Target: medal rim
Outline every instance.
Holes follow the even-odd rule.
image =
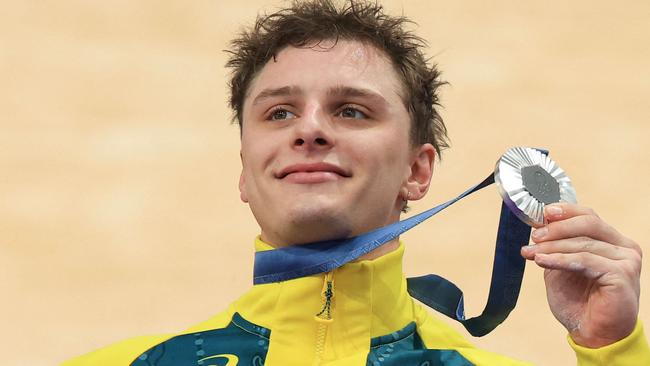
[[[503,177],[513,176],[512,179],[515,179],[518,189],[522,189],[530,199],[534,200],[541,209],[543,216],[543,210],[546,204],[534,197],[523,183],[523,178],[520,170],[527,166],[538,166],[545,171],[558,183],[560,192],[560,200],[557,202],[564,202],[577,203],[575,191],[570,179],[566,173],[557,163],[541,150],[529,147],[514,147],[507,150],[497,161],[495,165],[494,176],[494,180],[500,194],[504,202],[513,213],[522,221],[530,226],[537,227],[546,224],[545,220],[539,221],[536,220],[518,206],[509,192],[505,189],[506,183]],[[524,152],[532,164],[515,166],[508,164],[519,172],[519,177],[515,176],[511,173],[505,172],[501,167],[501,163],[506,164],[504,158],[518,153],[518,151]],[[551,166],[555,168],[550,171],[546,166]],[[560,178],[558,179],[553,173],[554,170]]]

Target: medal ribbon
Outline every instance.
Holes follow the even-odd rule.
[[[496,247],[489,295],[487,303],[481,315],[465,320],[463,293],[457,286],[442,277],[432,274],[407,279],[408,291],[410,295],[432,308],[460,322],[474,336],[482,336],[487,334],[504,321],[516,304],[520,289],[526,260],[520,254],[520,248],[528,243],[531,230],[529,226],[517,218],[506,205],[502,203],[496,242]],[[360,257],[395,238],[465,197],[495,182],[492,173],[480,183],[472,187],[453,199],[407,219],[391,224],[352,238],[316,242],[302,245],[289,246],[273,250],[257,252],[255,256],[254,269],[254,284],[262,284],[283,281],[320,273],[328,272]]]

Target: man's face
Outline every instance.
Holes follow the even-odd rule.
[[[425,174],[427,188],[434,154],[431,145],[412,148],[409,141],[410,118],[401,98],[401,84],[390,62],[373,47],[354,41],[340,41],[332,48],[332,42],[321,42],[322,47],[306,48],[287,47],[265,65],[251,85],[244,104],[241,157],[243,166],[240,182],[241,199],[248,203],[261,228],[262,240],[278,246],[354,236],[398,220],[408,189]],[[427,191],[420,188],[410,193],[412,199],[420,198]],[[429,165],[428,171],[422,172],[422,164]]]

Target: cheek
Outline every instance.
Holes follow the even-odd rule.
[[[404,179],[404,175],[408,170],[409,165],[407,159],[405,151],[406,147],[396,144],[391,144],[387,141],[386,143],[378,144],[374,144],[363,149],[360,153],[361,160],[358,164],[365,167],[371,184],[382,190],[391,189],[398,189]]]
[[[407,158],[409,147],[407,136],[404,135],[403,131],[396,131],[391,129],[380,135],[365,147],[367,151],[366,156],[374,156],[376,161],[375,163],[386,169],[401,169],[403,166],[408,165]]]
[[[384,189],[389,190],[393,193],[398,194],[399,190],[403,183],[407,180],[410,173],[409,150],[409,146],[405,137],[404,142],[400,139],[386,139],[384,144],[378,149],[374,153],[381,157],[374,163],[378,165],[375,167],[377,176],[376,179],[380,180]]]
[[[278,138],[271,138],[270,136],[258,133],[258,131],[245,131],[242,137],[241,145],[242,147],[242,162],[245,168],[244,170],[247,174],[248,179],[262,178],[267,173],[270,165],[275,159],[277,155],[278,145]]]

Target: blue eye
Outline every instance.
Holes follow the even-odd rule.
[[[295,114],[286,110],[286,109],[279,108],[275,110],[270,114],[269,119],[273,121],[282,120],[296,118]]]
[[[355,108],[351,107],[344,107],[339,113],[340,117],[344,118],[353,119],[364,119],[368,117],[362,112]]]

